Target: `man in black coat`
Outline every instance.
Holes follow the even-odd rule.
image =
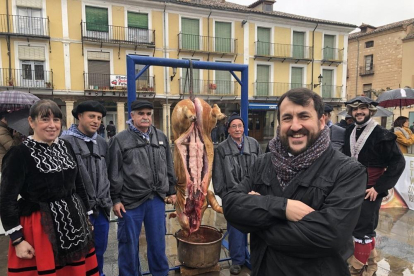
[[[250,171],[255,173],[248,174],[240,183],[223,196],[223,208],[226,219],[235,227],[244,233],[251,232],[251,251],[252,275],[269,276],[333,275],[338,276],[350,275],[346,261],[353,253],[352,232],[357,222],[366,187],[360,187],[365,184],[367,177],[365,168],[358,162],[333,149],[329,141],[329,128],[325,126],[324,105],[320,96],[306,88],[297,88],[289,91],[280,97],[277,117],[279,122],[277,135],[269,144],[270,152],[259,157]]]
[[[355,245],[354,254],[349,260],[351,275],[357,275],[370,276],[374,275],[377,269],[377,253],[375,249],[375,238],[376,234],[375,230],[378,224],[379,210],[381,206],[382,198],[388,194],[388,190],[395,186],[405,167],[405,160],[396,143],[396,135],[378,125],[372,118],[376,111],[376,107],[378,103],[367,97],[359,96],[345,103],[347,108],[348,114],[354,118],[355,125],[348,127],[345,134],[344,154],[352,157],[366,167],[368,175],[368,180],[367,184],[360,183],[366,190],[366,195],[362,207],[359,219],[353,234]]]

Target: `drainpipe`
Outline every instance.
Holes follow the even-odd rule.
[[[360,46],[359,43],[359,39],[357,36],[357,58],[356,75],[356,79],[355,94],[356,92],[355,96],[359,95],[358,94],[358,81],[359,65],[359,50]]]
[[[311,78],[311,90],[315,89],[314,88],[313,86],[314,84],[314,55],[315,51],[314,40],[315,30],[317,29],[318,25],[318,23],[317,23],[313,31],[312,36],[312,61]]]
[[[164,1],[164,9],[163,13],[164,27],[163,37],[164,41],[164,46],[163,44],[164,52],[164,58],[167,58],[166,39],[167,26],[166,23],[166,1]],[[167,89],[168,85],[168,75],[169,69],[168,67],[164,67],[165,71],[165,86],[166,104],[168,108],[168,93]],[[168,112],[166,115],[166,127],[167,133],[166,133],[168,141],[170,141],[170,122],[169,109]]]
[[[11,65],[11,53],[10,38],[11,40],[10,31],[9,13],[9,0],[6,0],[6,13],[7,29],[8,35],[6,36],[7,44],[8,57],[9,73],[9,81],[10,81],[12,76]],[[13,84],[14,86],[14,83]]]

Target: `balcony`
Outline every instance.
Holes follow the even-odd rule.
[[[179,33],[178,36],[179,45],[178,46],[179,52],[189,52],[196,53],[194,52],[205,53],[212,53],[224,55],[237,55],[237,39],[216,37],[213,37],[196,35]]]
[[[341,63],[343,62],[343,53],[344,49],[333,48],[329,47],[326,47],[322,49],[322,59],[321,61],[322,65],[325,64],[329,64],[329,66],[333,64],[334,64],[337,66]]]
[[[4,34],[16,36],[30,37],[43,38],[50,39],[49,26],[49,18],[32,17],[26,16],[12,15],[0,14],[0,34]]]
[[[254,85],[254,96],[257,97],[279,97],[290,89],[303,87],[306,88],[311,89],[311,84],[290,83],[270,82],[255,82]]]
[[[322,84],[321,86],[322,98],[327,99],[338,99],[342,98],[342,92],[343,88],[342,86],[326,85]]]
[[[116,92],[121,92],[126,93],[127,89],[127,79],[126,75],[107,74],[93,73],[84,73],[84,88],[85,92],[102,92],[102,96],[107,92],[113,92],[113,95],[116,95]],[[136,80],[136,92],[143,94],[155,94],[155,76],[151,76],[146,78],[140,77],[140,79]]]
[[[371,65],[361,66],[359,68],[359,74],[360,76],[364,76],[373,75],[374,73],[374,66],[372,63]]]
[[[234,96],[238,95],[239,85],[237,81],[217,80],[214,81],[210,80],[211,81],[206,80],[194,79],[193,82],[193,93],[196,95],[204,95],[227,96]],[[179,78],[179,93],[182,95],[189,94],[189,81],[184,78]]]
[[[281,60],[282,62],[286,60],[295,61],[295,62],[302,61],[309,63],[312,61],[312,47],[299,45],[287,44],[281,44],[265,42],[257,41],[255,43],[255,58],[261,58],[269,60]]]
[[[100,43],[115,44],[123,44],[132,45],[136,47],[155,48],[155,30],[127,27],[108,25],[102,25],[89,23],[85,22],[81,22],[81,28],[82,44],[84,40],[85,41]]]
[[[53,89],[53,71],[49,71],[43,70],[43,66],[35,66],[35,70],[25,69],[16,69],[0,68],[0,87],[26,88],[32,89]]]

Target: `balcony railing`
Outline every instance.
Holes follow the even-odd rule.
[[[297,59],[301,59],[312,60],[312,47],[300,45],[286,44],[281,44],[265,42],[257,41],[255,43],[255,55],[258,56],[269,57],[282,58]]]
[[[19,36],[43,37],[48,38],[50,37],[49,30],[49,18],[34,17],[26,16],[12,15],[0,14],[0,34],[11,34]]]
[[[290,89],[303,87],[306,88],[311,89],[311,84],[291,83],[269,82],[255,82],[254,85],[255,90],[254,92],[254,96],[274,96],[279,97]]]
[[[127,27],[109,25],[86,23],[88,22],[81,22],[82,39],[88,41],[105,43],[120,44],[144,45],[153,47],[155,44],[155,30]]]
[[[323,58],[322,56],[322,60],[325,61],[331,61],[342,62],[343,60],[343,49],[334,48],[326,47],[322,49]]]
[[[359,73],[360,77],[361,76],[373,75],[374,73],[374,65],[368,65],[370,66],[365,65],[367,66],[360,66]]]
[[[326,85],[322,84],[321,86],[322,98],[342,98],[342,91],[343,87],[342,86]]]
[[[124,75],[109,74],[91,73],[84,73],[84,87],[85,91],[110,91],[112,92],[121,91],[125,92],[127,89],[127,77]],[[150,76],[148,77],[140,77],[136,82],[136,93],[155,93],[155,76]]]
[[[214,81],[210,80],[211,81],[206,80],[194,79],[193,82],[193,93],[197,95],[215,95],[222,96],[231,95],[237,95],[238,93],[239,85],[237,81],[217,80]],[[179,78],[179,94],[189,94],[189,81],[184,78]]]
[[[16,69],[0,68],[0,86],[18,87],[25,88],[48,89],[53,89],[53,71],[41,70],[44,68],[40,66],[35,68],[35,70],[23,69]]]
[[[178,35],[179,46],[179,50],[188,51],[211,52],[209,53],[237,54],[237,39],[229,38],[213,37],[196,35],[180,33]]]

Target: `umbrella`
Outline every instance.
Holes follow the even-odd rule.
[[[7,111],[15,111],[26,108],[30,108],[35,102],[40,100],[38,97],[30,93],[13,90],[8,90],[4,91],[0,91],[0,112]]]
[[[398,88],[400,89],[396,89],[383,92],[378,98],[377,101],[378,101],[380,106],[385,107],[400,107],[400,116],[401,114],[401,107],[405,106],[409,106],[414,104],[414,90],[407,88],[401,89],[403,88]]]
[[[390,111],[382,107],[378,106],[377,107],[377,111],[374,116],[375,117],[389,117],[393,115],[393,112]],[[348,114],[347,111],[348,110],[343,110],[336,115],[341,116],[346,116]]]
[[[5,115],[6,118],[8,127],[17,131],[25,136],[29,136],[29,132],[30,128],[28,120],[29,114],[29,109],[22,109]]]

